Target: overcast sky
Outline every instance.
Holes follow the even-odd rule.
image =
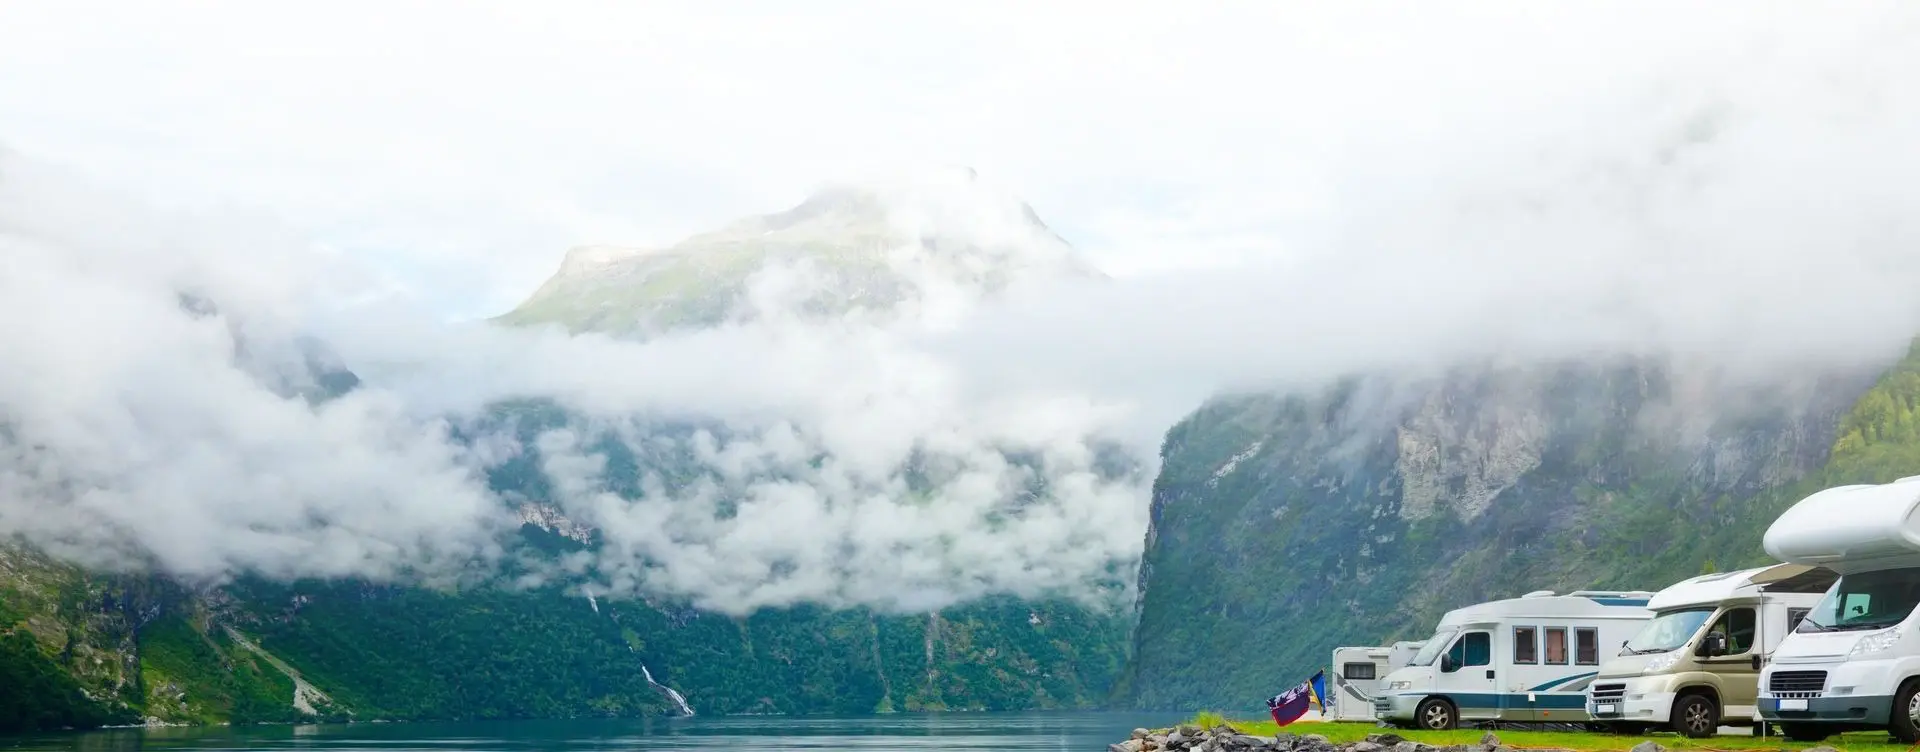
[[[1249,3],[701,2],[386,2],[6,3],[0,22],[0,220],[0,528],[89,566],[155,566],[183,576],[449,576],[493,564],[518,509],[483,477],[520,449],[505,435],[453,441],[444,422],[480,421],[499,400],[551,396],[576,419],[540,440],[554,506],[611,536],[598,564],[613,590],[665,592],[734,612],[798,601],[926,607],[991,592],[1094,591],[1139,561],[1159,443],[1172,423],[1224,388],[1318,389],[1342,376],[1625,355],[1673,356],[1688,416],[1765,406],[1736,377],[1768,388],[1884,369],[1920,330],[1920,86],[1920,5],[1625,3]],[[737,217],[786,209],[824,181],[960,163],[1019,195],[1119,282],[1033,285],[950,326],[921,317],[813,322],[775,310],[755,322],[641,343],[445,322],[504,312],[536,287],[576,243],[662,245]],[[593,442],[610,431],[633,448],[695,457],[699,478],[615,494]],[[315,335],[365,380],[355,394],[314,407],[285,392],[307,372],[299,336]],[[688,414],[725,422],[725,437],[653,435],[655,421]],[[1099,459],[1115,441],[1142,473],[1108,478]],[[182,290],[219,302],[221,315],[202,319],[180,309]],[[768,269],[762,289],[794,291],[805,270]],[[1007,450],[1045,459],[1039,469],[1008,462]],[[1025,226],[994,200],[998,225]]]
[[[1789,18],[1786,8],[1663,3],[1458,3],[1443,13],[1428,4],[1241,2],[1169,3],[993,2],[379,2],[301,4],[240,2],[8,3],[0,34],[0,142],[177,205],[239,204],[275,214],[321,241],[364,258],[447,318],[489,315],[511,307],[552,271],[567,246],[584,243],[663,244],[738,216],[785,208],[824,180],[931,164],[965,163],[1027,198],[1045,219],[1117,275],[1278,253],[1326,228],[1313,218],[1361,193],[1420,191],[1366,156],[1407,147],[1472,154],[1476,145],[1553,133],[1577,140],[1587,134],[1565,129],[1598,118],[1606,94],[1667,68],[1694,74],[1671,85],[1704,88],[1748,70],[1805,61],[1875,36],[1911,34],[1913,15],[1889,4],[1841,3]]]

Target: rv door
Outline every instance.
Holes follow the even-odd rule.
[[[1498,686],[1499,666],[1494,659],[1492,631],[1484,628],[1471,628],[1462,632],[1442,658],[1441,672],[1435,684],[1436,694],[1447,694],[1457,702],[1460,719],[1490,719],[1499,717],[1502,710]]]
[[[1758,609],[1753,606],[1742,605],[1724,609],[1693,644],[1696,660],[1721,679],[1720,688],[1723,715],[1727,717],[1747,717],[1757,702],[1759,668],[1756,659],[1760,654],[1759,646],[1763,637]]]

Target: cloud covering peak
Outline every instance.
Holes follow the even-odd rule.
[[[1900,76],[1920,66],[1910,10],[1861,7],[1854,13],[1677,18],[1672,26],[1583,10],[1580,34],[1538,18],[1444,18],[1417,33],[1369,15],[1288,27],[1287,66],[1250,66],[1266,28],[1205,14],[1177,24],[1032,11],[1044,29],[1104,23],[1186,51],[1132,59],[1097,38],[1021,38],[1022,60],[1105,51],[1102,78],[1070,65],[1056,78],[1006,75],[955,89],[984,96],[1010,86],[1026,124],[1078,127],[1023,141],[978,178],[907,181],[877,194],[929,210],[869,222],[861,200],[725,225],[722,217],[796,204],[753,190],[683,247],[685,278],[649,266],[548,295],[558,327],[442,324],[354,255],[332,252],[274,220],[227,211],[154,212],[10,153],[0,158],[0,530],[95,567],[149,567],[207,581],[242,574],[484,579],[499,570],[528,502],[598,531],[599,549],[554,560],[538,576],[690,600],[726,612],[801,601],[919,609],[990,592],[1108,594],[1138,560],[1157,445],[1170,423],[1222,388],[1314,389],[1353,372],[1407,373],[1492,360],[1523,363],[1624,353],[1684,358],[1762,381],[1886,361],[1920,330],[1920,209],[1908,184],[1919,168],[1920,96]],[[881,283],[952,280],[972,266],[935,264],[946,238],[1050,237],[1021,202],[980,189],[986,175],[1045,172],[1047,219],[1107,241],[1087,254],[1175,260],[1221,247],[1259,250],[1257,257],[1098,281],[1078,274],[1012,286],[991,303],[952,283],[909,302]],[[314,399],[312,338],[359,380],[348,393]],[[865,233],[875,227],[862,268],[909,275],[844,274],[845,246],[808,245]],[[573,254],[576,269],[621,271],[635,254],[597,250]],[[1099,109],[1089,96],[1138,103],[1136,84],[1163,96],[1153,108]],[[1286,72],[1279,82],[1205,76],[1243,68]],[[632,326],[664,309],[683,317],[634,339]],[[720,128],[750,149],[770,126]],[[746,157],[699,175],[758,175]],[[1103,118],[1040,106],[1066,95]],[[1224,134],[1243,136],[1225,153],[1198,143]],[[1343,45],[1316,43],[1312,28],[1342,30]],[[212,314],[182,308],[182,294],[213,302]],[[669,204],[689,178],[648,195]],[[1117,182],[1157,196],[1149,211]],[[1198,44],[1207,29],[1244,44]],[[1092,126],[1137,127],[1132,142]],[[823,132],[798,120],[780,138]],[[194,180],[249,179],[209,168]],[[1065,161],[1092,148],[1112,161]]]

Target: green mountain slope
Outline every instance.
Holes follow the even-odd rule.
[[[1262,698],[1324,666],[1332,647],[1423,638],[1445,609],[1538,589],[1658,588],[1703,571],[1765,562],[1759,539],[1776,514],[1815,489],[1841,483],[1883,481],[1920,472],[1920,354],[1920,347],[1883,375],[1835,373],[1757,391],[1653,361],[1456,370],[1441,378],[1410,382],[1360,378],[1314,396],[1251,395],[1216,399],[1168,433],[1143,566],[1134,662],[1118,694],[1124,704],[1155,708],[1257,708]]]
[[[563,581],[528,591],[508,587],[517,566],[594,548],[600,542],[566,517],[542,468],[536,439],[544,430],[595,423],[542,400],[501,403],[479,419],[454,421],[463,440],[519,442],[511,457],[488,471],[493,490],[529,522],[495,582],[453,592],[352,581],[283,583],[247,579],[215,589],[193,589],[160,577],[107,577],[55,563],[20,543],[0,543],[0,685],[33,688],[0,698],[0,731],[135,722],[192,723],[454,718],[552,718],[675,714],[680,710],[646,675],[680,692],[698,713],[850,713],[945,709],[1087,708],[1104,701],[1124,668],[1132,613],[1059,598],[985,598],[930,612],[895,614],[861,608],[773,607],[735,618],[669,600],[602,597],[591,602]],[[970,172],[883,190],[828,190],[789,212],[748,219],[662,251],[583,250],[504,324],[548,323],[615,336],[644,336],[666,329],[715,324],[753,312],[761,271],[785,264],[813,274],[798,293],[796,313],[826,317],[908,303],[932,283],[986,295],[1028,274],[1091,274],[1091,270],[1022,203],[980,189]],[[676,485],[713,479],[687,446],[695,434],[725,436],[719,421],[686,420],[627,426],[646,440],[589,437],[607,458],[606,492],[633,498],[645,473]],[[281,395],[323,404],[361,386],[358,378],[319,343],[244,342],[235,363]],[[199,318],[225,315],[212,300],[183,294],[181,310]],[[926,468],[911,468],[904,493],[926,497]],[[1137,466],[1103,461],[1103,473],[1137,473]],[[275,368],[281,359],[305,363],[305,370]],[[1014,467],[1038,461],[1008,454]],[[1047,493],[1037,481],[1024,498]]]
[[[1093,707],[1124,670],[1126,614],[1101,614],[1072,603],[1032,603],[1000,598],[928,614],[886,615],[863,610],[768,609],[739,620],[664,603],[579,597],[554,589],[514,592],[493,588],[446,592],[348,582],[275,584],[255,580],[193,595],[158,579],[92,577],[15,547],[0,548],[0,625],[0,732],[137,723],[248,723],[314,720],[554,718],[677,715],[675,704],[645,676],[678,690],[700,714],[761,713],[798,714]]]

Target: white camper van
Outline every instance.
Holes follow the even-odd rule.
[[[1655,616],[1625,645],[1619,656],[1606,660],[1588,690],[1588,712],[1595,720],[1625,733],[1638,734],[1657,724],[1694,739],[1712,736],[1721,725],[1748,726],[1759,720],[1756,705],[1759,675],[1765,661],[1836,579],[1833,571],[1794,563],[1695,577],[1665,588],[1647,602]]]
[[[1364,647],[1338,647],[1332,653],[1331,681],[1328,691],[1332,696],[1330,706],[1330,721],[1376,721],[1373,702],[1383,678],[1393,671],[1407,665],[1423,643],[1403,641],[1390,646]]]
[[[1759,714],[1793,740],[1817,741],[1839,731],[1883,728],[1906,745],[1920,742],[1920,637],[1915,605],[1920,602],[1920,475],[1883,485],[1857,485],[1832,488],[1808,496],[1779,517],[1765,534],[1764,548],[1781,561],[1820,566],[1840,575],[1824,597],[1781,644],[1760,676]]]
[[[1448,612],[1409,666],[1388,674],[1374,704],[1377,717],[1392,723],[1436,730],[1456,728],[1463,720],[1544,723],[1584,723],[1591,720],[1586,710],[1585,690],[1601,664],[1603,645],[1619,645],[1638,631],[1652,615],[1646,607],[1651,591],[1578,591],[1564,595],[1541,591],[1514,598],[1484,603]]]

